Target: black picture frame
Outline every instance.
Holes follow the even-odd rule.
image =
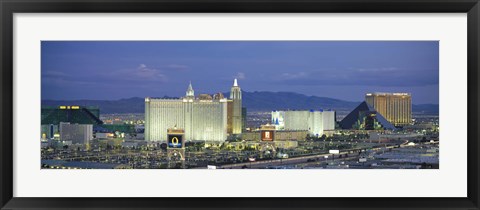
[[[1,83],[0,87],[1,109],[1,135],[0,154],[1,158],[0,173],[0,206],[4,209],[167,209],[375,209],[479,209],[479,134],[480,130],[478,126],[479,112],[479,62],[480,58],[479,47],[479,22],[480,6],[478,0],[327,0],[166,0],[84,0],[0,0],[1,14],[1,54],[0,58],[1,68]],[[412,197],[394,198],[237,198],[23,198],[13,197],[13,131],[13,83],[13,14],[18,13],[120,13],[200,13],[204,12],[219,13],[284,13],[407,13],[467,13],[468,23],[468,149],[468,187],[467,198],[416,198]]]

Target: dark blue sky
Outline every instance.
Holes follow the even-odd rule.
[[[362,101],[366,92],[411,92],[413,104],[432,103],[438,104],[439,90],[439,50],[438,41],[278,41],[129,41],[94,42],[78,41],[42,41],[42,99],[115,99],[137,97],[183,96],[190,80],[196,93],[228,92],[235,78],[239,78],[239,84],[244,91],[287,91],[354,101]]]

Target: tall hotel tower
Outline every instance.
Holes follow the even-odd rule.
[[[229,123],[231,122],[231,126],[229,125],[229,133],[234,134],[241,134],[242,130],[242,97],[241,88],[238,86],[237,79],[234,79],[234,83],[231,89],[229,100],[230,109],[228,110],[230,111],[229,116]],[[230,133],[230,129],[231,127],[231,132]]]
[[[196,98],[191,84],[189,84],[185,97],[178,99],[145,98],[145,140],[150,141],[167,141],[167,131],[169,128],[176,127],[185,131],[185,140],[225,141],[227,137],[227,99],[220,97],[215,98],[207,94],[202,94]]]
[[[365,100],[369,106],[371,106],[391,123],[395,126],[402,126],[411,124],[412,118],[412,112],[411,93],[366,93]]]

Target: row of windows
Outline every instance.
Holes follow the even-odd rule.
[[[163,102],[146,103],[146,122],[145,129],[146,139],[152,141],[159,140],[164,141],[167,137],[167,129],[176,126],[185,130],[185,136],[187,140],[205,140],[222,141],[226,139],[227,114],[226,103],[187,103],[167,101]]]
[[[366,99],[367,103],[374,106],[372,107],[381,114],[390,122],[395,125],[402,125],[411,123],[411,97],[400,96],[368,96]]]

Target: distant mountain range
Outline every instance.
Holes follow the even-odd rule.
[[[340,109],[342,110],[355,108],[360,102],[352,102],[335,99],[326,97],[308,96],[301,94],[289,92],[276,92],[256,91],[254,92],[242,92],[242,100],[243,106],[247,107],[248,110],[284,110],[288,109],[292,110],[327,109]],[[226,93],[225,96],[229,96]]]
[[[243,99],[242,103],[245,108],[246,106],[248,111],[260,111],[283,110],[289,109],[292,110],[329,109],[347,111],[352,110],[361,103],[347,101],[324,97],[308,96],[301,94],[289,92],[271,92],[263,91],[247,92],[243,91],[242,94]],[[100,112],[105,114],[118,113],[144,113],[144,98],[134,97],[133,98],[114,100],[42,100],[42,106],[78,105],[83,106],[96,106],[100,108]],[[413,112],[421,112],[425,114],[438,114],[439,108],[438,104],[421,104],[417,105],[412,105]],[[229,93],[224,93],[225,96],[229,96]],[[166,96],[165,98],[175,98]]]

